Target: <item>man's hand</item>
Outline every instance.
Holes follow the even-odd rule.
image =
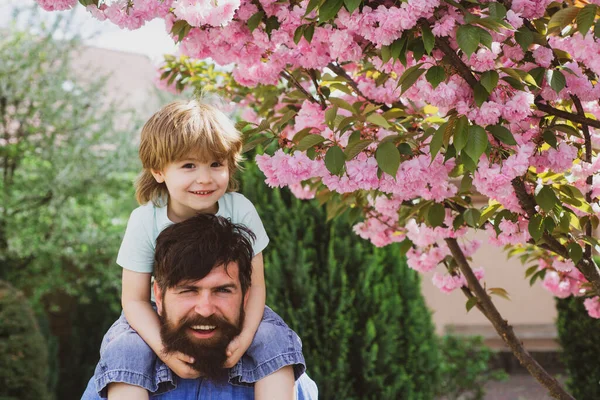
[[[240,359],[247,350],[252,342],[252,338],[248,339],[245,335],[239,335],[232,340],[229,344],[226,351],[227,359],[224,365],[227,368],[232,368]]]
[[[200,373],[191,367],[191,364],[195,361],[192,357],[180,352],[172,352],[174,353],[164,354],[160,357],[163,362],[178,376],[183,379],[194,379],[200,377]]]

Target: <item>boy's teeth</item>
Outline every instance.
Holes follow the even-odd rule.
[[[204,325],[194,325],[196,326],[191,326],[192,329],[197,330],[202,330],[207,331],[212,330],[216,328],[216,326]]]
[[[197,194],[204,195],[211,193],[211,191],[194,191],[193,193]]]

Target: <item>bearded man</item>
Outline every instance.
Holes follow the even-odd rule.
[[[251,281],[252,240],[253,234],[242,225],[234,224],[224,218],[207,214],[202,214],[182,222],[172,225],[161,232],[157,239],[155,253],[154,284],[153,288],[161,326],[161,336],[166,352],[180,352],[190,356],[193,362],[189,364],[190,369],[198,372],[201,377],[197,379],[179,379],[173,375],[173,389],[152,395],[150,399],[202,399],[239,400],[261,398],[269,398],[268,393],[255,393],[254,388],[235,379],[239,374],[235,369],[253,367],[245,364],[244,356],[232,369],[225,368],[226,349],[231,340],[239,334],[244,320],[244,308]],[[319,398],[316,385],[304,372],[304,365],[294,369],[297,380],[286,378],[293,375],[284,370],[294,368],[286,365],[265,378],[271,380],[270,385],[279,385],[290,388],[290,398],[301,400],[311,400]],[[260,342],[270,344],[285,358],[290,338],[273,337]],[[83,395],[83,399],[100,399],[92,379]],[[266,306],[264,318],[272,319],[275,324],[284,322]]]

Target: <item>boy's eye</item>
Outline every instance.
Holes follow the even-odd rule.
[[[186,169],[190,168],[194,168],[195,165],[192,163],[187,163],[183,165],[182,168],[186,168]]]
[[[215,290],[219,293],[232,293],[232,290],[229,288],[218,288]]]
[[[211,167],[213,168],[217,168],[223,166],[223,163],[220,161],[215,161],[211,163]]]

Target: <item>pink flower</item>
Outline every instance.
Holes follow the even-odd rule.
[[[78,0],[36,0],[36,1],[40,7],[47,11],[59,11],[72,9],[78,2]]]
[[[600,297],[596,296],[595,297],[589,298],[584,300],[584,305],[590,317],[597,319],[600,319]]]
[[[552,49],[542,46],[538,46],[532,53],[535,60],[541,67],[547,68],[550,66],[554,56]]]
[[[450,15],[446,15],[435,22],[432,31],[434,35],[440,37],[447,36],[451,34],[456,24],[456,20]]]
[[[442,274],[435,272],[432,278],[432,283],[439,289],[444,293],[448,294],[458,288],[463,286],[467,286],[467,282],[462,274],[452,275],[448,273]]]
[[[199,27],[204,25],[217,26],[227,26],[232,20],[235,12],[240,6],[240,0],[220,0],[216,2],[208,0],[176,0],[173,4],[175,15],[179,18],[185,20],[192,26]]]

